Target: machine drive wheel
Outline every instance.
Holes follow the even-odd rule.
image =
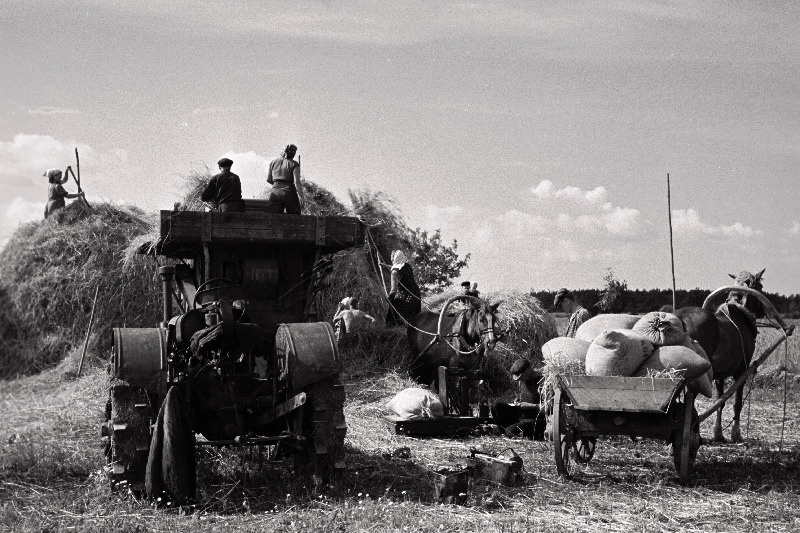
[[[674,432],[672,442],[672,449],[673,461],[680,478],[681,483],[686,483],[694,470],[694,465],[699,447],[700,443],[699,417],[691,399],[691,418],[687,417],[686,408],[683,409],[684,415],[684,423],[682,429]],[[684,449],[688,445],[688,451],[686,463],[684,466]]]
[[[108,439],[106,450],[107,466],[113,490],[129,490],[137,497],[143,494],[145,487],[145,474],[151,436],[150,428],[155,418],[155,409],[152,398],[145,389],[133,386],[119,380],[112,380],[109,387],[109,398],[106,409],[106,422],[102,432]]]
[[[567,407],[565,403],[567,399],[566,394],[559,389],[555,389],[553,409],[553,438],[555,461],[558,473],[563,477],[570,478],[573,476],[575,469],[570,456],[575,445],[575,441],[572,430],[568,425],[566,418],[566,411]]]
[[[302,413],[303,436],[307,439],[307,445],[304,451],[296,455],[298,473],[307,477],[313,477],[315,482],[330,482],[335,472],[345,467],[344,441],[347,430],[343,409],[345,398],[344,387],[336,377],[309,385],[305,389],[307,400]]]

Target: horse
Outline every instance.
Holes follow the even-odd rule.
[[[493,349],[501,335],[497,313],[500,302],[491,305],[476,297],[463,295],[450,298],[446,304],[441,314],[423,310],[411,320],[411,325],[407,327],[407,334],[412,360],[409,366],[409,375],[419,383],[437,388],[438,366],[474,370],[479,368],[481,360],[487,352]],[[453,314],[445,313],[449,305],[454,300],[464,300],[468,302],[466,308]]]
[[[709,356],[718,398],[723,395],[725,379],[731,377],[736,381],[748,368],[755,350],[755,343],[758,332],[756,320],[765,317],[766,311],[760,299],[747,293],[738,293],[732,290],[725,301],[713,312],[707,308],[709,301],[702,307],[688,307],[679,309],[674,312],[684,323],[687,331],[693,339],[697,341]],[[745,287],[761,294],[764,269],[755,275],[745,271],[736,276],[729,274],[735,281],[736,286]],[[733,425],[731,431],[732,442],[742,442],[740,427],[740,415],[743,403],[743,386],[736,391],[734,406]],[[723,434],[722,419],[723,404],[718,408],[714,432],[714,442],[727,442]]]

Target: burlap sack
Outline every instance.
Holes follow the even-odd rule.
[[[710,365],[708,370],[704,375],[697,378],[690,383],[689,387],[693,392],[705,395],[707,397],[711,398],[713,394],[713,370]],[[682,341],[681,345],[691,348],[696,353],[702,357],[711,364],[710,359],[700,344],[691,338],[691,336],[687,333]]]
[[[656,372],[672,369],[685,371],[683,376],[687,381],[691,381],[705,374],[709,369],[711,365],[708,361],[698,354],[692,349],[681,345],[676,346],[662,346],[655,349],[651,356],[645,360],[633,374],[635,376],[648,376],[648,370]]]
[[[428,390],[419,388],[407,388],[396,394],[385,406],[388,411],[402,419],[409,420],[435,418],[444,416],[444,407],[438,397]]]
[[[653,350],[652,343],[640,335],[630,330],[611,330],[599,334],[590,345],[586,355],[586,374],[592,376],[629,376],[646,360]]]
[[[645,315],[639,319],[632,329],[644,335],[656,346],[664,346],[681,344],[685,335],[683,324],[679,318],[671,313],[657,312],[652,312]]]
[[[575,338],[591,342],[599,335],[605,331],[614,330],[627,330],[631,329],[641,317],[637,315],[625,314],[600,314],[591,318],[579,326],[576,332]]]
[[[546,363],[557,366],[575,362],[585,362],[587,352],[591,342],[569,337],[556,337],[545,343],[542,347],[543,357]]]

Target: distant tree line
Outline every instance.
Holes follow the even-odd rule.
[[[601,289],[570,289],[580,303],[594,314],[605,313],[624,313],[641,314],[658,310],[665,305],[672,305],[672,291],[668,289],[631,290],[626,288],[616,294],[616,298],[608,305],[608,287]],[[779,313],[788,318],[800,318],[800,293],[787,296],[775,293],[764,293]],[[712,291],[696,288],[691,290],[677,289],[676,294],[676,307],[702,306],[704,301]],[[552,306],[556,291],[546,291],[531,289],[531,295],[539,299],[547,309]]]
[[[610,268],[604,276],[605,287],[601,289],[570,289],[576,300],[593,314],[608,313],[622,313],[641,314],[658,310],[667,305],[671,306],[673,301],[671,289],[629,290],[625,281],[618,280]],[[800,293],[786,296],[775,293],[764,293],[779,314],[789,318],[800,318]],[[690,290],[678,289],[675,294],[675,301],[677,308],[696,306],[700,307],[712,291],[696,288]],[[539,291],[531,289],[530,294],[540,300],[546,308],[552,306],[556,291]]]

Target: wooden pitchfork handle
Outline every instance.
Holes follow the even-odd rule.
[[[72,166],[68,166],[65,172],[68,176],[72,175],[73,179],[76,183],[78,188],[78,193],[83,192],[81,187],[80,184],[79,178],[77,178],[74,172],[71,167]],[[84,197],[81,197],[81,200],[85,203],[87,207],[91,207]]]

